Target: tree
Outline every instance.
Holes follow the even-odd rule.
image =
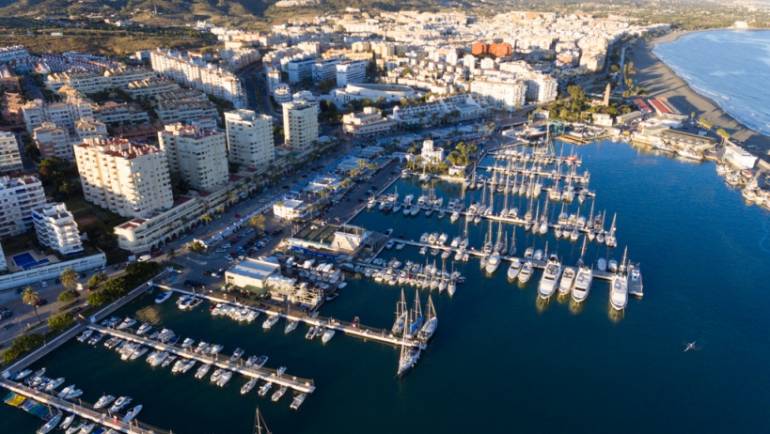
[[[60,280],[63,287],[67,290],[72,290],[76,289],[78,282],[78,274],[71,268],[67,268],[61,272],[60,276]]]
[[[22,299],[23,303],[33,307],[36,317],[38,314],[38,306],[41,300],[41,298],[38,292],[34,290],[31,286],[27,286],[22,293]]]
[[[102,272],[98,272],[91,276],[87,282],[86,285],[89,289],[94,289],[100,285],[103,282],[107,280],[107,276],[106,274]]]
[[[49,317],[48,322],[48,326],[50,331],[54,333],[60,332],[70,327],[74,322],[72,315],[68,313],[60,313]]]
[[[264,232],[266,225],[266,221],[265,216],[260,213],[253,216],[249,219],[249,225],[256,229],[256,230],[260,232]]]
[[[77,291],[73,290],[65,290],[59,294],[57,298],[59,302],[65,303],[65,304],[70,302],[76,299],[78,295]]]

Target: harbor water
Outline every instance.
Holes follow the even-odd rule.
[[[699,93],[711,99],[737,120],[749,128],[767,135],[770,134],[770,89],[765,85],[770,79],[770,31],[764,30],[751,31],[729,30],[715,30],[687,34],[672,42],[657,44],[653,52]]]
[[[623,143],[602,142],[576,149],[591,177],[590,188],[597,193],[596,209],[618,214],[618,248],[613,252],[592,245],[585,258],[592,263],[599,256],[619,258],[627,244],[632,261],[641,263],[645,293],[643,300],[631,299],[622,318],[610,313],[607,282],[595,280],[587,301],[580,306],[553,298],[546,306],[537,301],[538,270],[525,288],[507,282],[505,262],[492,277],[485,277],[476,259],[454,265],[466,278],[453,297],[432,292],[439,320],[437,333],[413,370],[401,379],[395,377],[399,354],[394,347],[337,334],[328,344],[305,340],[305,325],[285,336],[282,321],[266,333],[261,326],[263,316],[250,326],[208,314],[206,303],[189,313],[178,310],[172,301],[156,306],[148,293],[119,312],[173,329],[178,335],[222,344],[226,355],[241,346],[248,354],[269,354],[268,367],[286,366],[288,374],[314,379],[316,388],[298,411],[289,410],[289,393],[277,404],[253,392],[243,397],[238,392],[245,380],[237,376],[223,389],[193,378],[193,372],[175,376],[168,369],[152,368],[142,360],[123,362],[115,352],[72,341],[34,366],[46,366],[50,377],[64,376],[84,390],[83,400],[93,402],[102,394],[129,395],[144,406],[139,420],[176,433],[250,433],[257,404],[273,432],[299,434],[338,433],[597,433],[770,432],[766,406],[770,399],[770,347],[767,284],[770,278],[770,214],[742,203],[740,192],[729,188],[715,172],[713,163],[693,164],[639,152]],[[351,279],[338,298],[323,308],[321,314],[351,321],[357,315],[363,324],[389,329],[401,288],[379,285],[365,278]],[[463,218],[453,224],[445,218],[384,214],[376,209],[362,212],[351,223],[382,231],[393,227],[394,235],[417,240],[422,232],[447,232],[451,238],[463,231]],[[42,422],[8,406],[0,406],[1,432],[32,433]],[[558,251],[568,265],[574,265],[581,244],[549,238],[549,251]],[[409,247],[384,251],[383,256],[420,262],[441,260]],[[402,195],[424,192],[417,178],[399,180],[389,189]],[[519,254],[528,246],[543,248],[545,238],[526,236],[520,228],[516,237]],[[460,197],[461,186],[441,182],[434,185],[436,196]],[[471,245],[480,249],[487,222],[470,226]],[[697,341],[695,351],[683,352],[686,342]],[[416,289],[406,288],[408,302],[412,304]],[[428,292],[421,290],[423,306]]]

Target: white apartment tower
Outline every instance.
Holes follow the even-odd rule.
[[[283,104],[283,120],[285,143],[288,147],[304,155],[310,152],[314,143],[318,140],[319,134],[318,116],[319,110],[318,102],[299,99],[289,102]]]
[[[154,146],[134,144],[125,139],[89,138],[74,148],[76,160],[85,199],[90,202],[126,217],[147,218],[160,211],[173,207],[173,200],[167,160],[163,151]]]
[[[179,175],[184,182],[197,191],[211,192],[217,190],[227,183],[229,175],[224,132],[213,129],[207,129],[192,125],[184,125],[182,122],[164,126],[164,130],[158,132],[159,144],[166,156],[171,174]]]
[[[82,252],[83,248],[78,227],[71,212],[68,211],[64,203],[59,203],[55,204],[48,204],[44,207],[32,212],[32,218],[37,238],[40,244],[58,252],[63,255],[67,255]]]
[[[233,163],[264,170],[271,164],[275,156],[272,118],[267,115],[257,115],[254,111],[241,109],[228,112],[224,114],[226,128],[229,159]]]
[[[12,177],[6,176],[0,177],[0,202],[2,206],[0,210],[0,238],[22,234],[32,227],[32,212],[44,206],[46,202],[44,190],[41,182],[37,177],[29,175],[18,177]]]
[[[4,173],[17,171],[23,168],[19,146],[15,134],[11,132],[0,131],[0,172]]]

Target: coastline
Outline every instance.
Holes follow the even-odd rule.
[[[664,99],[683,114],[694,113],[711,123],[714,128],[723,128],[729,133],[731,137],[741,142],[746,149],[764,160],[768,159],[767,153],[770,149],[770,137],[752,129],[742,124],[723,109],[712,99],[697,92],[686,81],[680,77],[663,61],[654,54],[653,49],[657,44],[672,42],[683,36],[695,32],[675,31],[662,36],[650,41],[638,40],[630,46],[631,50],[631,59],[636,67],[639,84],[648,91],[649,96]]]

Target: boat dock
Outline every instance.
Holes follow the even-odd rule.
[[[426,343],[416,339],[405,339],[392,335],[389,330],[366,326],[362,324],[344,321],[330,317],[326,317],[295,311],[286,312],[283,308],[275,307],[262,304],[257,306],[243,304],[222,298],[204,294],[200,294],[166,285],[158,284],[159,288],[206,299],[214,303],[223,303],[251,309],[272,316],[277,315],[284,319],[302,322],[311,326],[317,326],[337,331],[353,336],[399,347],[405,345],[409,347],[424,348]]]
[[[240,363],[231,362],[229,359],[197,353],[171,344],[166,344],[130,333],[94,324],[87,326],[101,333],[133,342],[162,351],[166,351],[188,359],[196,360],[202,363],[209,364],[241,374],[247,377],[260,379],[293,389],[303,393],[311,393],[316,389],[313,380],[284,374],[279,374],[276,370],[268,368],[248,367]]]
[[[587,172],[583,174],[571,173],[560,173],[557,171],[552,171],[537,169],[514,167],[508,168],[500,166],[492,166],[482,165],[477,167],[482,170],[500,173],[504,175],[512,175],[537,176],[546,179],[571,181],[587,185],[590,179],[590,174]]]
[[[564,165],[573,165],[578,166],[582,165],[582,160],[577,156],[559,156],[551,154],[542,154],[520,153],[511,154],[504,151],[497,150],[495,151],[491,151],[485,154],[499,160],[518,162],[534,162],[540,164],[555,165],[553,164]]]
[[[456,253],[458,249],[446,245],[422,243],[423,242],[395,238],[391,238],[395,241],[416,247],[425,247],[429,249],[436,249],[442,251],[448,251],[451,253]],[[531,259],[525,260],[524,258],[515,256],[501,256],[501,261],[511,262],[518,258],[521,261],[530,261],[536,269],[544,269],[547,263],[547,258],[539,260]],[[609,271],[603,271],[593,267],[593,277],[603,280],[610,281],[616,274]],[[481,258],[486,255],[482,252],[471,248],[466,250],[469,255]],[[641,294],[641,276],[640,282],[634,286],[638,294]],[[634,294],[632,290],[632,282],[629,280],[629,293]]]
[[[150,427],[135,420],[128,423],[117,417],[112,417],[106,413],[100,412],[84,405],[81,403],[70,402],[52,395],[42,392],[5,378],[0,378],[0,386],[18,394],[68,413],[72,413],[82,418],[122,433],[131,434],[162,434],[168,432]]]

